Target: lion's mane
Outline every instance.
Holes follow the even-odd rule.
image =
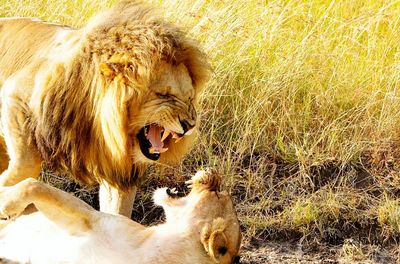
[[[31,103],[36,106],[37,112],[28,117],[27,128],[31,134],[30,141],[36,146],[47,165],[54,169],[68,169],[76,179],[86,184],[97,182],[104,180],[122,190],[127,190],[132,186],[145,167],[144,164],[132,161],[131,139],[135,130],[129,119],[140,106],[140,101],[159,64],[163,61],[173,65],[184,64],[188,70],[197,95],[210,75],[209,67],[204,54],[191,39],[174,26],[156,17],[151,9],[137,3],[123,2],[112,9],[93,18],[87,25],[68,36],[69,50],[65,50],[67,58],[49,63],[48,70],[41,72],[40,82],[43,87]],[[185,137],[180,144],[176,144],[166,153],[164,161],[178,160],[187,150],[192,141],[191,137]],[[97,179],[92,178],[95,174]]]

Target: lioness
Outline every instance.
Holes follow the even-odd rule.
[[[1,132],[5,140],[0,145],[1,169],[7,169],[0,175],[0,186],[10,186],[28,177],[37,178],[43,161],[52,169],[72,172],[72,176],[84,184],[101,183],[100,206],[102,211],[130,215],[135,192],[136,181],[149,163],[156,161],[166,163],[180,160],[193,141],[197,120],[196,109],[198,96],[209,75],[209,67],[204,54],[191,39],[174,26],[156,17],[151,9],[140,4],[129,2],[122,2],[110,10],[96,16],[84,27],[77,29],[27,18],[10,18],[0,19],[0,76]],[[5,150],[10,160],[4,157]]]
[[[7,217],[20,214],[32,202],[38,211],[28,212],[14,219],[0,222],[0,257],[13,261],[36,263],[94,263],[98,263],[179,264],[207,264],[215,263],[228,264],[238,262],[238,254],[241,238],[238,220],[229,194],[225,191],[220,191],[220,177],[209,171],[199,171],[192,177],[190,194],[179,199],[172,190],[165,188],[157,189],[154,194],[154,202],[163,207],[166,214],[166,223],[151,227],[145,227],[125,217],[100,212],[95,210],[74,196],[32,179],[27,179],[13,186],[0,188],[0,217]]]

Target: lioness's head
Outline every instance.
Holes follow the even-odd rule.
[[[213,262],[223,264],[229,264],[238,262],[238,253],[241,241],[241,234],[238,220],[230,195],[225,191],[220,190],[221,177],[209,170],[197,172],[188,183],[191,190],[189,194],[185,197],[179,198],[175,192],[167,188],[161,188],[157,190],[154,195],[154,202],[164,208],[166,215],[166,221],[186,230],[190,230],[197,236],[198,242],[204,250],[204,253],[209,255]]]

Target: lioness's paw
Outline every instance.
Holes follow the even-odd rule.
[[[187,183],[189,188],[198,188],[203,189],[205,188],[211,191],[219,191],[221,183],[221,177],[214,171],[208,168],[209,169],[198,171],[192,178],[192,179],[186,182]]]
[[[165,206],[175,204],[173,205],[178,205],[180,200],[182,200],[178,198],[182,197],[174,187],[173,189],[167,188],[159,188],[154,192],[153,196],[153,200],[155,204],[163,207]]]
[[[167,191],[168,191],[168,188],[164,187],[166,188],[159,188],[154,192],[153,196],[153,200],[155,204],[161,206],[165,205],[166,202],[169,198]]]
[[[14,187],[1,187],[0,190],[0,219],[10,219],[15,217],[21,214],[25,208],[19,200],[19,198],[14,189]]]

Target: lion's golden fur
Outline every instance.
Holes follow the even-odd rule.
[[[104,180],[121,190],[127,190],[135,183],[136,177],[143,170],[146,162],[135,158],[135,152],[138,147],[134,141],[136,134],[145,123],[148,116],[154,117],[154,109],[147,109],[145,102],[150,95],[148,87],[171,69],[186,66],[178,74],[187,73],[192,81],[193,88],[191,100],[195,100],[209,76],[209,66],[203,53],[194,42],[176,27],[156,17],[151,9],[137,3],[123,2],[110,10],[95,17],[84,28],[78,29],[27,19],[10,19],[0,20],[0,85],[14,78],[18,80],[18,89],[14,89],[13,96],[20,98],[20,108],[25,117],[21,137],[26,137],[27,144],[37,149],[42,159],[54,169],[69,170],[75,178],[87,184]],[[168,151],[161,155],[161,161],[168,162],[180,159],[194,138],[186,135],[179,143],[171,145]],[[187,104],[178,108],[163,101],[163,109],[167,107],[173,116],[191,115],[181,110],[190,108],[193,113],[192,106]]]

